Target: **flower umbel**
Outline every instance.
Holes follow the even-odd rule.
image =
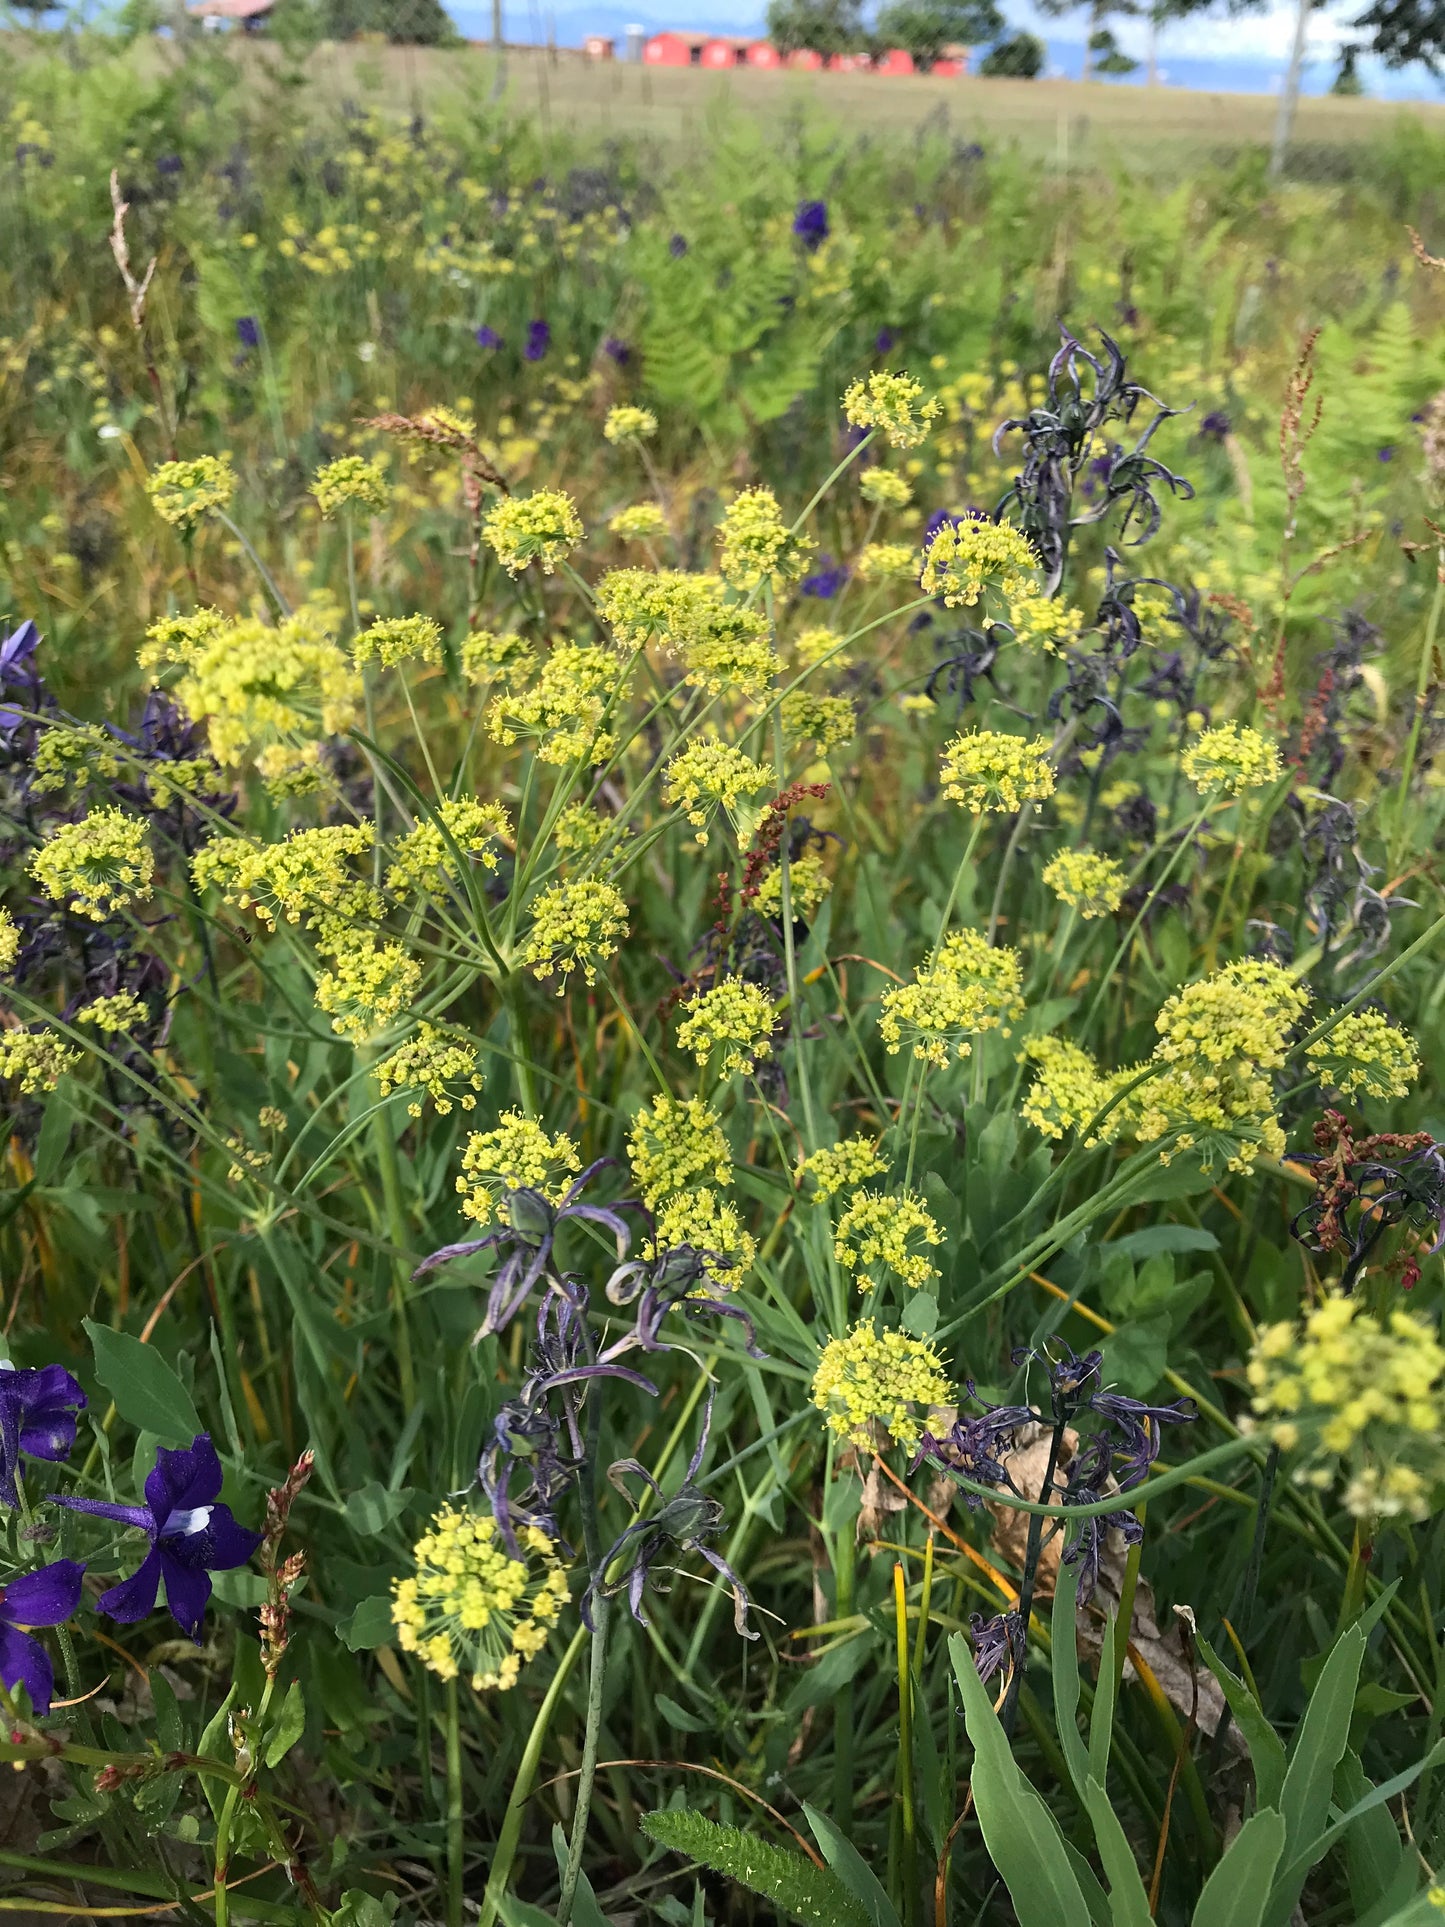
[[[31,857],[29,870],[47,897],[56,902],[68,899],[72,912],[99,923],[130,904],[150,897],[156,862],[142,820],[115,808],[96,810],[76,822],[60,825]]]
[[[475,1691],[506,1690],[516,1683],[522,1664],[539,1654],[569,1597],[567,1577],[550,1538],[536,1527],[522,1525],[514,1537],[523,1557],[513,1559],[502,1544],[494,1518],[446,1506],[414,1547],[415,1575],[394,1581],[392,1616],[402,1651],[416,1654],[430,1671],[446,1681],[465,1675]]]
[[[1047,743],[993,731],[977,730],[962,734],[946,745],[941,766],[944,794],[976,814],[990,812],[1012,815],[1029,803],[1040,802],[1054,793],[1055,773]]]
[[[812,1384],[811,1401],[825,1416],[829,1429],[855,1446],[866,1448],[874,1444],[874,1428],[880,1426],[899,1445],[910,1452],[918,1443],[921,1427],[915,1408],[944,1404],[951,1393],[941,1358],[929,1343],[897,1331],[878,1332],[870,1322],[862,1322],[824,1346]]]
[[[1255,730],[1231,721],[1203,731],[1182,754],[1181,767],[1185,777],[1200,793],[1220,793],[1231,796],[1278,781],[1282,767],[1278,747]]]
[[[614,886],[598,879],[552,884],[534,902],[532,927],[522,951],[522,960],[541,981],[560,974],[559,994],[565,991],[570,973],[580,969],[588,985],[595,983],[598,967],[615,954],[628,932],[627,905]]]
[[[188,534],[205,514],[227,507],[234,494],[237,480],[228,455],[208,456],[163,463],[151,473],[146,484],[146,491],[156,512],[170,524]]]
[[[551,574],[583,539],[583,527],[572,498],[559,490],[540,490],[527,497],[506,497],[496,503],[483,524],[485,537],[507,572],[515,575],[534,561],[540,563],[544,573]]]
[[[876,371],[850,385],[842,399],[843,413],[851,426],[881,430],[892,447],[905,448],[917,446],[926,438],[932,423],[941,412],[941,403],[935,398],[926,398],[923,383],[903,372]]]
[[[960,1059],[972,1053],[972,1036],[1003,1027],[1023,1012],[1021,962],[1016,949],[992,946],[977,930],[965,929],[949,934],[930,963],[919,968],[912,983],[888,988],[883,994],[879,1030],[891,1055],[897,1052],[906,1038],[912,1041],[914,1057],[942,1068],[949,1062],[950,1047]]]
[[[921,1247],[934,1248],[943,1243],[942,1231],[917,1195],[909,1190],[895,1196],[862,1189],[855,1192],[837,1224],[833,1249],[839,1266],[853,1274],[861,1291],[870,1291],[881,1277],[894,1276],[910,1288],[922,1288],[940,1274]]]

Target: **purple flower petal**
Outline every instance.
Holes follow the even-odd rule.
[[[107,1590],[97,1601],[97,1609],[120,1623],[134,1623],[145,1618],[154,1610],[162,1572],[162,1559],[158,1550],[153,1547],[147,1557],[133,1575]]]
[[[150,1531],[153,1523],[150,1508],[145,1506],[129,1506],[111,1502],[57,1494],[54,1498],[54,1503],[71,1510],[94,1516],[104,1517],[135,1528]]]
[[[185,1564],[171,1555],[169,1548],[159,1553],[160,1566],[165,1578],[167,1605],[178,1626],[199,1645],[204,1612],[212,1591],[211,1579],[203,1567]]]
[[[80,1602],[84,1566],[65,1558],[39,1570],[19,1576],[0,1589],[0,1620],[15,1626],[54,1626],[62,1623],[74,1614]]]
[[[205,1507],[218,1498],[222,1486],[223,1474],[218,1455],[208,1434],[199,1434],[188,1449],[159,1448],[154,1468],[146,1480],[145,1494],[157,1532],[164,1532],[172,1511],[186,1512]]]
[[[41,1716],[49,1712],[53,1691],[53,1668],[49,1656],[40,1642],[11,1626],[0,1624],[0,1679],[9,1692],[24,1684],[34,1713]]]

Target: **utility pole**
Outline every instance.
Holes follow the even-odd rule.
[[[1313,0],[1297,0],[1297,10],[1290,60],[1281,90],[1267,178],[1277,180],[1282,173],[1296,112],[1305,58]]]

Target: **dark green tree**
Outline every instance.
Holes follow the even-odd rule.
[[[1037,78],[1044,66],[1046,55],[1045,43],[1037,36],[1026,31],[1020,31],[992,47],[979,64],[977,71],[982,77],[1009,77],[1031,79]]]
[[[1102,28],[1091,34],[1088,44],[1088,50],[1091,57],[1089,72],[1104,75],[1124,75],[1136,70],[1139,63],[1127,54],[1119,47],[1111,30]]]
[[[898,47],[908,52],[919,66],[929,67],[942,56],[945,47],[957,44],[972,46],[998,40],[1006,23],[994,0],[894,0],[879,12],[873,36],[879,47]]]
[[[1117,15],[1136,15],[1144,10],[1139,0],[1039,0],[1040,10],[1047,14],[1056,17],[1077,11],[1081,3],[1089,6],[1082,77],[1086,82],[1097,71],[1108,73],[1130,71],[1136,63],[1104,65],[1106,61],[1118,62],[1129,60],[1119,50],[1108,27],[1109,17]]]
[[[1420,61],[1438,80],[1445,51],[1445,0],[1374,0],[1373,4],[1351,24],[1368,35],[1363,47],[1346,50],[1352,53],[1370,52],[1392,69]]]
[[[782,54],[808,49],[826,57],[851,51],[862,45],[864,38],[859,0],[771,0],[766,14],[769,37]]]
[[[349,39],[360,33],[379,34],[394,44],[443,45],[454,43],[458,38],[456,27],[438,0],[321,0],[321,11],[326,37],[337,40]]]
[[[1357,70],[1359,49],[1351,44],[1340,47],[1337,70],[1330,91],[1335,96],[1356,97],[1364,94],[1364,87]]]

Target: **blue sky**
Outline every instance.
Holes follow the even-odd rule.
[[[1161,76],[1167,84],[1262,92],[1275,91],[1287,60],[1294,26],[1294,6],[1286,3],[1239,15],[1198,16],[1170,25],[1160,39]],[[653,30],[669,25],[738,34],[762,30],[767,0],[643,0],[633,9],[622,0],[505,0],[507,32],[518,40],[543,39],[551,17],[560,44],[577,44],[589,30],[618,34],[629,19]],[[1049,72],[1064,76],[1079,74],[1083,50],[1083,13],[1062,19],[1040,17],[1029,0],[1000,0],[1010,23],[1038,31],[1049,48]],[[1325,92],[1334,74],[1336,49],[1350,37],[1348,21],[1361,10],[1366,0],[1350,0],[1317,10],[1312,18],[1307,92]],[[1370,94],[1399,99],[1445,100],[1445,92],[1422,67],[1392,73],[1366,60],[1359,70]],[[1148,39],[1145,23],[1122,16],[1111,23],[1123,49],[1143,62]],[[463,32],[483,36],[490,30],[490,12],[479,6],[449,5]]]

